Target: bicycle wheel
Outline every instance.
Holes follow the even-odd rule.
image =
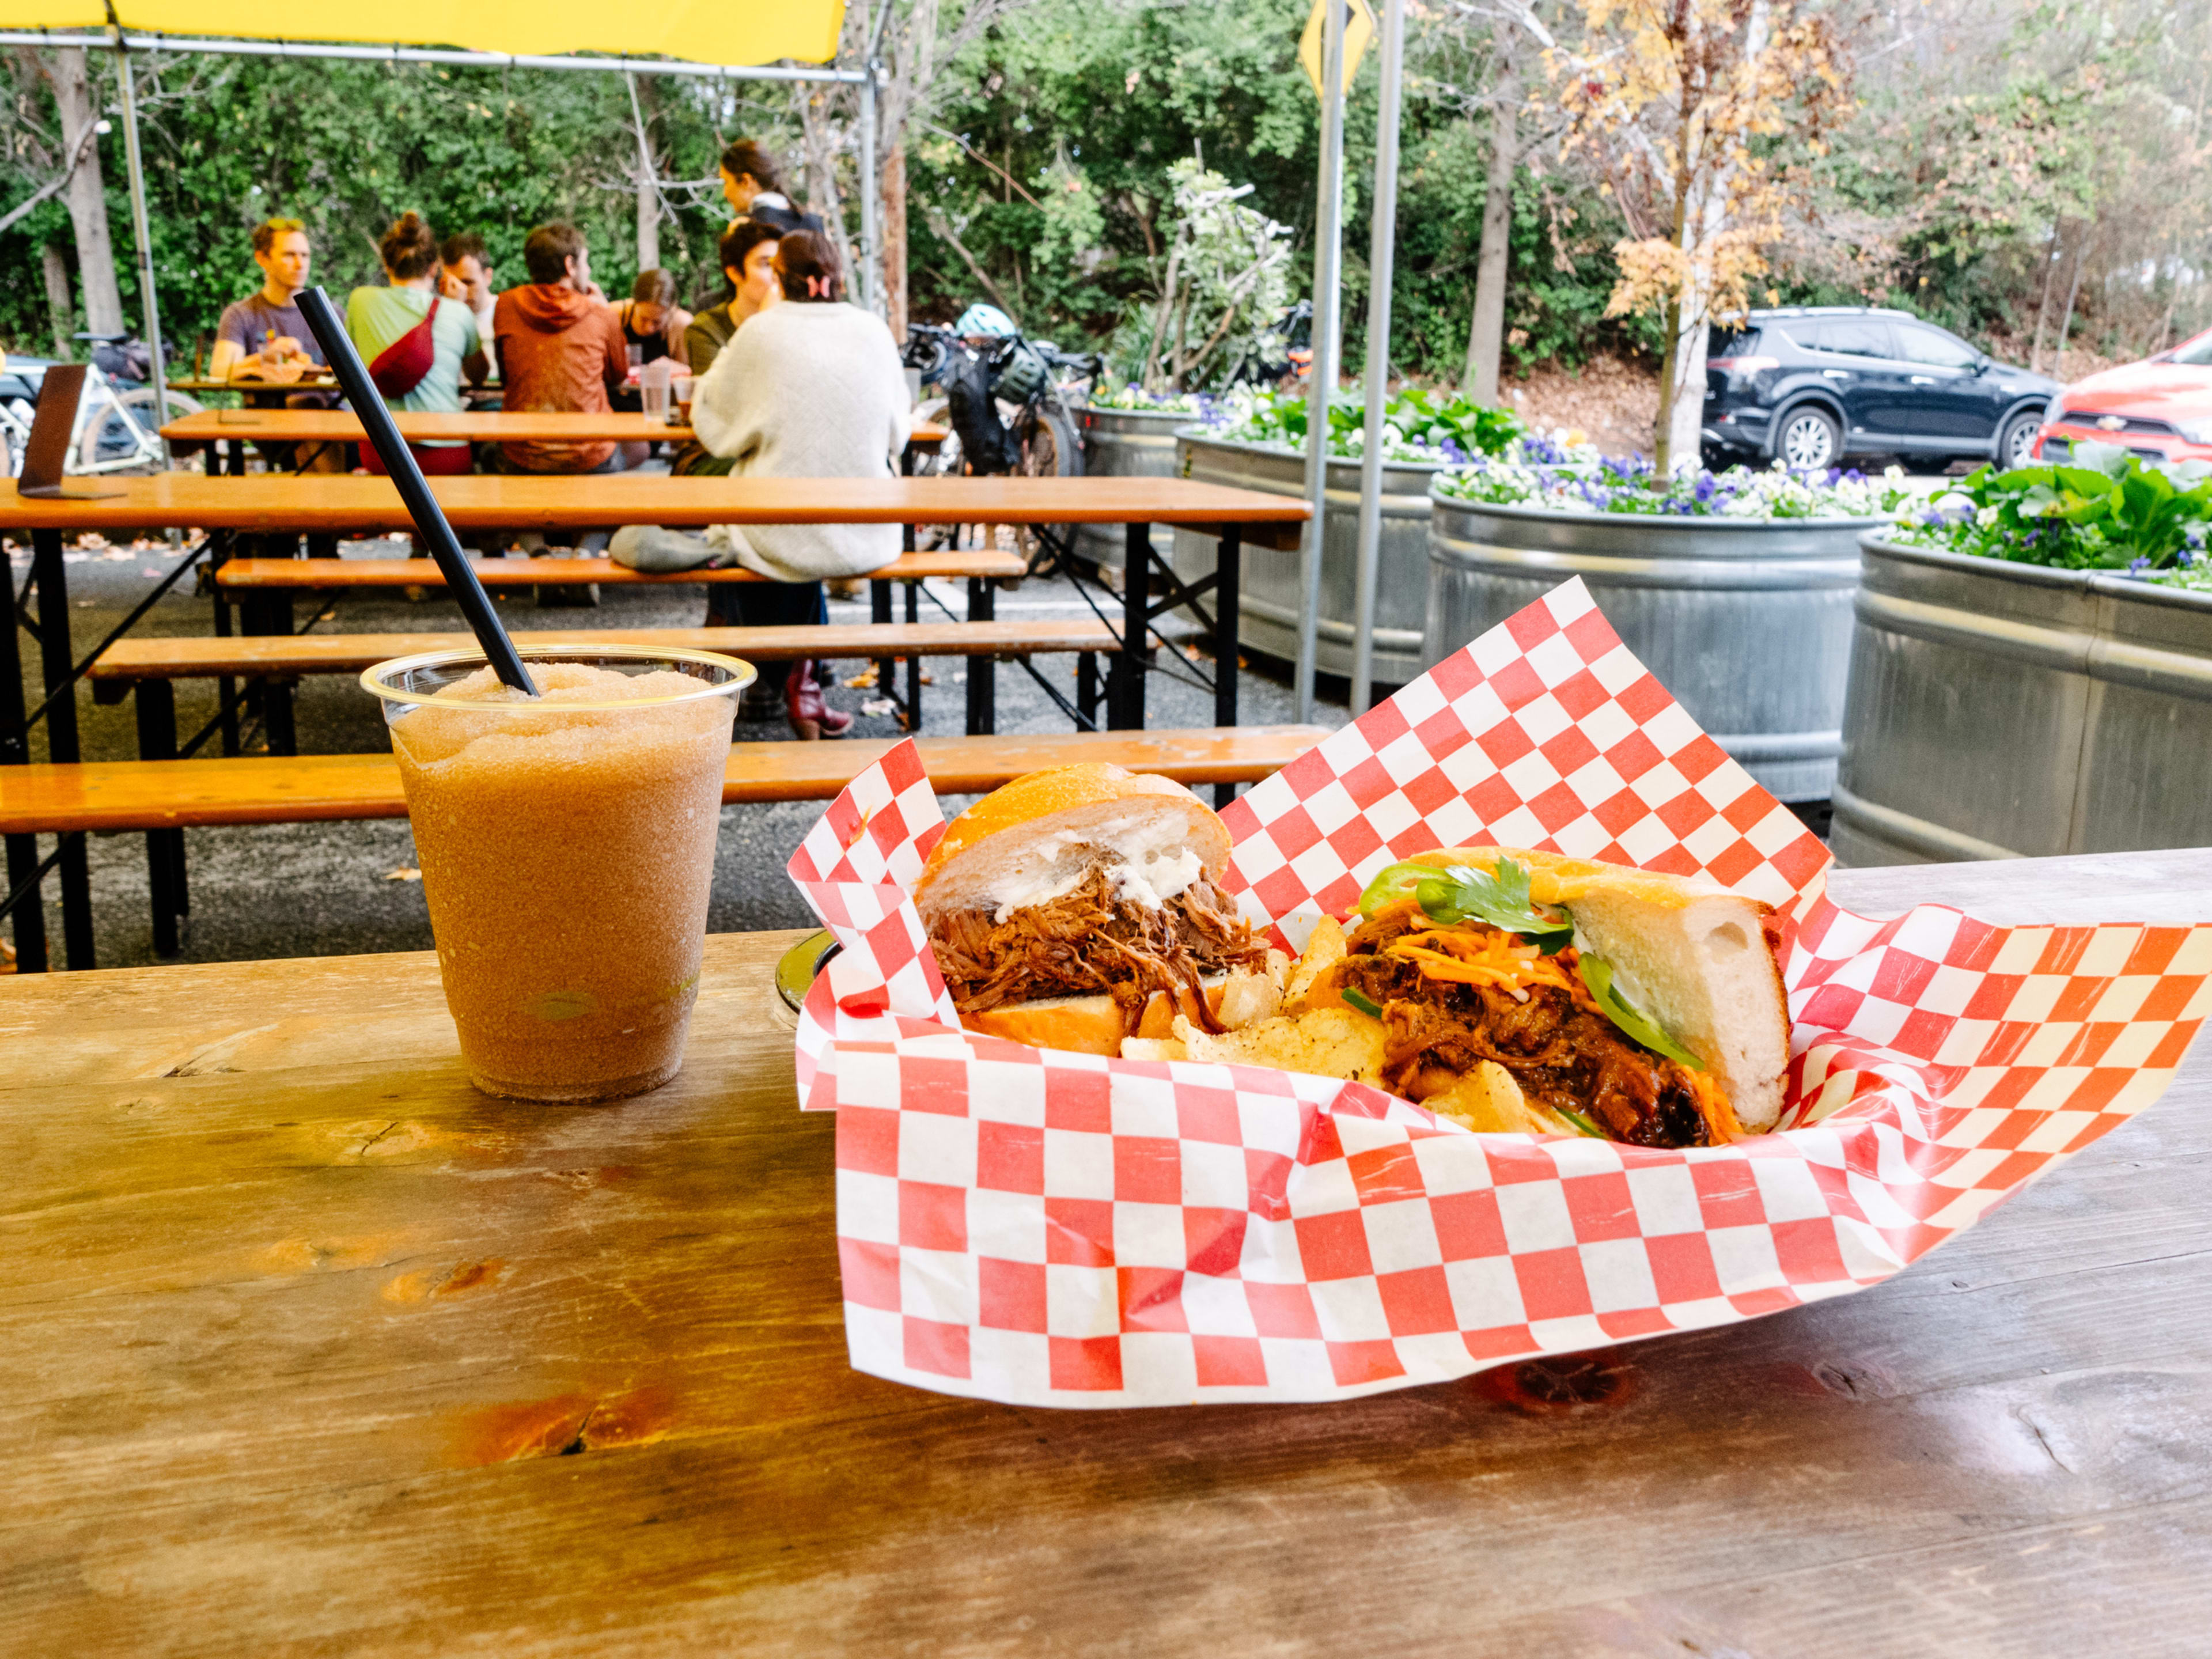
[[[1025,411],[1017,432],[1020,447],[1018,475],[1030,477],[1081,477],[1084,470],[1081,441],[1071,417],[1058,404],[1039,404]],[[1056,532],[1057,550],[1042,540],[1032,526],[1016,526],[1016,540],[1031,575],[1058,574],[1070,544],[1066,531]]]
[[[159,427],[183,416],[201,411],[199,402],[174,390],[167,392],[165,413],[155,415],[155,389],[144,386],[112,395],[92,410],[79,441],[74,471],[107,474],[146,474],[164,470],[158,435]]]

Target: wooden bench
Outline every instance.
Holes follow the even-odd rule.
[[[216,567],[216,630],[219,638],[231,635],[230,604],[239,606],[239,625],[248,636],[287,635],[295,629],[297,593],[443,588],[443,574],[428,559],[233,558]],[[872,617],[880,625],[892,623],[894,586],[903,588],[905,624],[920,628],[920,583],[931,579],[966,580],[968,617],[986,623],[994,618],[996,583],[1021,578],[1026,567],[1019,556],[991,549],[905,553],[870,578]],[[643,574],[599,557],[472,559],[471,565],[488,588],[603,585],[615,586],[758,584],[768,579],[739,567],[658,574]],[[876,659],[880,689],[896,702],[908,729],[921,728],[921,654],[897,651],[881,640],[848,653]],[[968,684],[967,713],[969,732],[989,732],[995,686],[988,660]],[[899,692],[895,665],[902,659],[907,667],[904,693]],[[1113,652],[1119,641],[1110,641],[1102,648]]]
[[[406,816],[405,799],[396,762],[387,754],[0,766],[0,836],[146,831],[155,949],[170,956],[179,948],[178,922],[189,909],[182,831],[185,828],[387,818]],[[933,786],[943,794],[981,793],[1035,769],[1085,761],[1103,761],[1222,790],[1267,777],[1329,734],[1324,727],[1279,726],[1144,732],[1053,733],[922,739],[919,747]],[[830,799],[894,745],[886,740],[732,744],[725,778],[725,804]],[[43,957],[43,927],[34,896],[18,917],[17,939],[27,969]],[[65,927],[90,950],[89,902],[64,889]]]
[[[806,659],[965,657],[969,659],[968,734],[989,735],[996,714],[990,677],[997,659],[1078,653],[1079,711],[1087,720],[1096,702],[1096,657],[1115,650],[1119,641],[1103,620],[1084,617],[1066,619],[744,628],[566,630],[515,634],[519,644],[572,647],[619,644],[709,651],[763,665]],[[136,691],[140,756],[148,760],[173,758],[178,744],[172,683],[179,679],[237,678],[260,683],[264,725],[271,753],[287,757],[297,753],[290,687],[297,678],[314,675],[354,674],[392,658],[476,646],[472,635],[453,633],[325,635],[309,633],[205,638],[125,638],[100,654],[88,672],[96,702],[114,705]],[[911,729],[918,720],[918,694],[909,703],[906,722]]]

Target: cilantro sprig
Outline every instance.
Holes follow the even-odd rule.
[[[1511,859],[1499,858],[1493,873],[1475,866],[1438,867],[1411,862],[1391,865],[1377,875],[1363,893],[1358,908],[1364,916],[1411,895],[1431,921],[1443,927],[1478,921],[1526,939],[1545,955],[1554,954],[1572,941],[1573,923],[1565,909],[1537,905],[1530,896],[1530,873]]]

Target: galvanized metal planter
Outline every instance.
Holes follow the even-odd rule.
[[[1778,799],[1803,802],[1827,799],[1835,782],[1861,533],[1878,520],[1863,518],[1774,520],[1565,512],[1434,497],[1424,665],[1432,666],[1565,580],[1579,574],[1625,642],[1708,732]]]
[[[1373,674],[1377,684],[1398,686],[1422,672],[1430,484],[1443,465],[1392,462],[1382,467],[1382,514],[1373,635]],[[1348,677],[1352,670],[1360,462],[1334,458],[1328,462],[1316,659],[1320,672]],[[1246,545],[1242,558],[1239,639],[1247,647],[1288,661],[1296,659],[1301,602],[1301,556],[1295,548],[1279,550]],[[1176,438],[1182,477],[1295,498],[1304,495],[1304,458],[1288,448],[1232,442],[1186,431]],[[1174,565],[1188,580],[1213,568],[1214,538],[1193,531],[1176,532]]]
[[[1176,428],[1193,424],[1196,417],[1189,412],[1167,412],[1087,407],[1074,411],[1077,426],[1083,437],[1085,477],[1169,477],[1176,476],[1177,463]],[[1078,555],[1100,567],[1118,569],[1126,562],[1126,532],[1119,526],[1079,526],[1073,544]]]
[[[1905,545],[1866,536],[1831,845],[1844,864],[1879,865],[2197,846],[2212,843],[2212,594],[2172,590],[2112,574],[2057,570]]]

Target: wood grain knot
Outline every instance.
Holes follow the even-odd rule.
[[[1529,1361],[1483,1373],[1481,1383],[1492,1396],[1534,1415],[1563,1414],[1592,1407],[1617,1407],[1626,1403],[1637,1390],[1637,1372],[1616,1348]]]
[[[453,1462],[466,1468],[538,1457],[577,1455],[611,1448],[648,1443],[665,1437],[676,1417],[673,1396],[664,1386],[652,1385],[606,1395],[573,1394],[492,1407],[470,1414],[463,1419],[454,1443]]]

